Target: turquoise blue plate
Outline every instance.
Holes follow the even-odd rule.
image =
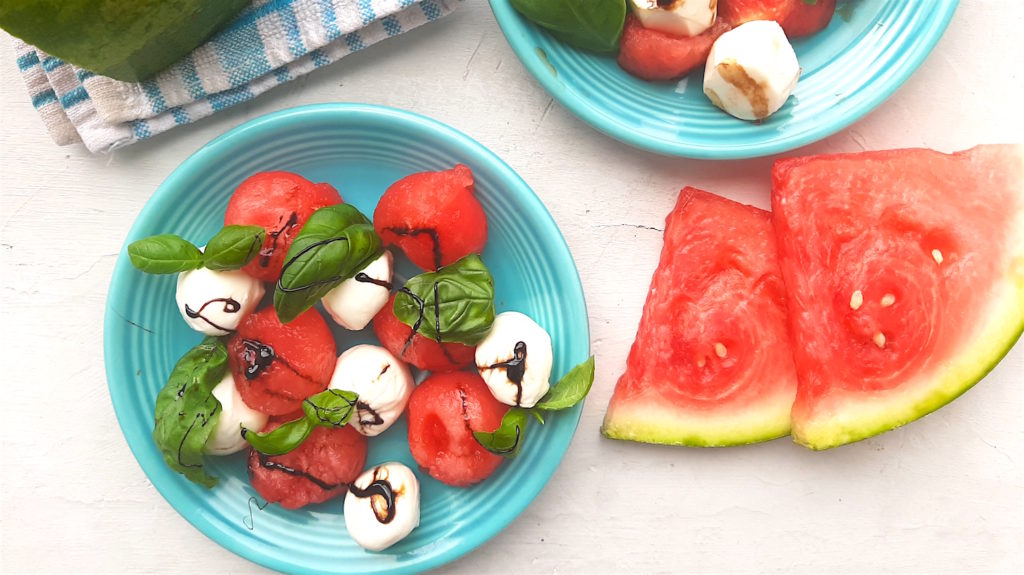
[[[613,56],[599,56],[573,48],[557,40],[519,15],[507,0],[490,0],[493,12],[511,46],[526,68],[558,102],[595,128],[627,144],[664,154],[706,159],[739,159],[777,154],[820,140],[852,124],[891,96],[926,58],[948,25],[959,0],[841,0],[830,26],[816,35],[793,41],[803,72],[793,96],[780,111],[760,124],[739,121],[714,107],[704,95],[702,72],[695,72],[680,82],[647,82],[634,78],[619,68]]]
[[[498,310],[519,310],[536,319],[552,336],[555,354],[554,375],[560,375],[589,356],[589,331],[582,289],[568,246],[542,203],[521,178],[495,155],[464,134],[422,116],[398,110],[367,105],[325,104],[286,110],[255,119],[217,138],[181,164],[154,193],[129,233],[125,243],[156,233],[176,233],[201,245],[221,227],[226,204],[235,186],[255,171],[288,170],[334,185],[348,202],[370,215],[387,185],[412,172],[445,169],[462,162],[473,169],[477,194],[489,218],[489,238],[483,257],[494,275]],[[347,536],[340,499],[294,512],[272,505],[260,510],[260,500],[247,479],[244,454],[207,460],[221,484],[209,491],[168,470],[151,438],[155,397],[178,358],[202,338],[185,326],[174,304],[174,276],[151,276],[133,270],[123,249],[111,281],[104,330],[104,351],[109,388],[115,412],[131,450],[156,488],[183,517],[220,545],[248,559],[280,571],[302,573],[416,573],[451,561],[493,537],[527,507],[555,471],[577,427],[582,406],[553,415],[545,426],[531,425],[519,458],[505,462],[491,478],[472,488],[451,488],[419,473],[422,486],[422,522],[410,536],[384,553],[366,553]],[[397,459],[416,469],[408,448],[405,419],[369,443],[368,465]],[[371,329],[355,334],[338,330],[339,351],[354,343],[374,340]],[[396,272],[408,278],[414,271],[406,260]]]

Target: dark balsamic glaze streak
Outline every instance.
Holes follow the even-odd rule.
[[[259,263],[260,267],[267,267],[277,247],[277,243],[280,235],[297,224],[297,212],[292,212],[290,216],[281,227],[274,231],[268,232],[272,242],[269,247],[260,250],[259,254],[260,256]]]
[[[363,426],[369,426],[382,425],[384,421],[380,414],[367,403],[357,400],[356,405],[359,423]],[[377,378],[378,381],[390,368],[392,364],[388,363],[382,369]],[[364,418],[364,414],[368,414],[369,418]]]
[[[356,281],[364,283],[370,283],[384,288],[390,291],[393,287],[392,283],[386,281],[373,278],[369,276],[363,272],[359,272],[353,277]]]
[[[522,381],[525,373],[526,365],[527,345],[522,341],[518,341],[514,347],[514,355],[512,359],[489,366],[489,369],[505,368],[507,377],[511,381],[517,386],[516,405],[520,405],[523,388]]]
[[[441,268],[442,256],[439,235],[435,228],[410,228],[390,227],[385,229],[400,236],[415,236],[425,234],[429,235],[433,243],[432,249],[435,269],[436,270]]]
[[[285,473],[289,475],[306,479],[326,491],[349,486],[344,482],[340,482],[335,484],[329,483],[313,475],[308,473],[271,460],[266,454],[261,453],[257,453],[260,466],[264,468]]]
[[[418,304],[418,316],[412,327],[412,331],[404,343],[401,355],[404,357],[424,318],[426,305],[425,301],[410,290],[404,287],[399,290],[399,291],[408,295]],[[453,357],[442,342],[442,333],[440,328],[438,282],[433,284],[434,300],[435,326],[436,341],[439,345],[442,352],[450,363],[457,364],[457,360]]]
[[[319,421],[327,426],[338,427],[345,425],[344,422],[340,425],[330,418],[321,414],[321,411],[328,412],[337,412],[336,408],[328,410],[317,405],[312,402],[307,398],[303,402],[312,408],[314,414]],[[328,389],[327,392],[335,396],[340,398],[346,402],[348,411],[344,417],[343,415],[340,419],[348,420],[348,415],[352,409],[358,407],[358,402],[353,402],[344,397],[341,391],[334,389]]]
[[[224,306],[223,311],[226,313],[237,313],[241,307],[240,303],[232,298],[217,298],[205,302],[198,310],[194,310],[185,304],[185,313],[190,318],[197,319],[201,319],[211,326],[222,331],[229,332],[234,330],[223,327],[213,322],[209,319],[202,315],[203,311],[210,305],[214,303],[223,302]]]
[[[373,480],[366,488],[360,488],[353,484],[349,486],[349,492],[353,495],[360,498],[369,498],[378,497],[382,498],[384,506],[384,512],[382,517],[380,505],[371,505],[378,522],[385,524],[389,523],[394,519],[395,513],[395,495],[394,490],[390,482],[386,479],[378,477],[380,466],[374,469]]]
[[[461,406],[463,419],[466,429],[472,433],[474,431],[471,426],[468,412],[467,401],[467,395],[465,391],[462,387],[459,387],[458,390],[461,402]]]
[[[389,481],[378,477],[379,467],[374,470],[374,480],[365,488],[360,488],[353,484],[342,482],[332,484],[304,471],[273,461],[266,454],[258,453],[258,460],[261,467],[271,470],[306,479],[325,491],[329,491],[340,488],[345,487],[356,497],[363,498],[382,497],[386,511],[382,517],[379,506],[373,506],[374,512],[379,522],[386,524],[392,521],[395,515],[395,492]]]
[[[183,447],[190,433],[194,430],[197,423],[200,423],[200,427],[205,427],[212,419],[221,407],[219,403],[208,414],[203,412],[197,413],[191,424],[182,437],[177,450],[177,460],[179,465],[185,467],[202,468],[202,462],[192,465],[184,463],[182,459],[182,453]],[[179,398],[183,392],[179,390]],[[180,411],[178,415],[184,415]]]
[[[242,358],[245,363],[244,375],[248,381],[257,378],[264,370],[269,368],[273,364],[275,360],[279,362],[296,375],[304,379],[309,379],[297,370],[281,357],[275,355],[274,348],[257,340],[247,339],[243,339],[242,342],[244,349]]]
[[[321,280],[316,281],[306,285],[291,287],[285,287],[282,283],[285,271],[292,265],[302,256],[313,249],[325,245],[339,241],[348,241],[348,237],[338,237],[334,238],[330,238],[316,242],[304,248],[292,258],[286,261],[282,267],[281,275],[276,285],[277,289],[285,293],[290,293],[297,292],[317,287],[323,285],[331,284],[337,281],[345,278],[345,276],[340,275]]]
[[[369,426],[380,425],[384,423],[384,421],[379,413],[367,404],[361,401],[357,401],[356,406],[357,412],[359,416],[359,423],[363,426]]]
[[[521,439],[521,429],[519,425],[516,425],[515,430],[516,434],[515,441],[509,448],[505,449],[493,449],[491,453],[503,454],[510,453],[514,452],[518,445]]]
[[[248,521],[243,517],[242,521],[244,526],[250,531],[254,531],[254,520],[253,505],[255,504],[257,510],[262,511],[270,504],[269,500],[260,504],[255,496],[251,496],[248,501],[248,510],[249,514]]]

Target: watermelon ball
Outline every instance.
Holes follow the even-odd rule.
[[[458,343],[441,343],[413,332],[412,327],[399,320],[395,315],[393,310],[395,296],[394,293],[373,320],[373,329],[383,347],[402,360],[420,369],[433,372],[446,372],[456,370],[472,364],[475,358],[475,348]]]
[[[730,26],[720,19],[710,28],[697,36],[678,36],[655,30],[645,28],[634,15],[628,14],[626,19],[620,42],[620,50],[617,63],[627,72],[642,79],[652,81],[676,79],[704,66],[713,44],[720,35],[729,30]]]
[[[487,219],[482,206],[475,197],[473,175],[468,167],[460,164],[447,171],[415,173],[391,185],[381,198],[374,212],[374,227],[386,245],[397,245],[415,265],[425,270],[434,270],[450,264],[471,253],[481,253],[487,240]]]
[[[300,409],[303,399],[326,389],[330,381],[336,359],[334,338],[326,322],[316,310],[310,309],[288,324],[281,324],[273,307],[267,307],[246,317],[228,343],[229,360],[235,383],[245,404],[254,409],[270,415],[281,415]]]
[[[274,282],[278,280],[289,247],[305,222],[319,208],[342,203],[342,198],[333,187],[325,183],[315,184],[297,174],[282,171],[256,173],[239,184],[229,201],[225,215],[224,225],[260,225],[266,230],[266,239],[259,253],[243,270],[251,276],[262,281]]]
[[[732,26],[738,26],[747,22],[759,20],[769,20],[781,22],[806,1],[802,0],[721,0],[718,4],[718,18]],[[823,0],[818,0],[819,4]]]
[[[250,448],[248,458],[248,471],[251,484],[261,497],[271,503],[280,503],[283,508],[294,509],[313,503],[323,502],[346,493],[348,484],[355,480],[364,469],[367,455],[367,439],[349,426],[339,428],[317,427],[301,445],[285,455],[267,456]],[[287,418],[273,418],[262,431],[269,431],[288,421],[301,417],[301,413]]]
[[[503,458],[486,450],[474,438],[473,431],[492,432],[498,428],[509,407],[497,401],[476,372],[452,372],[431,375],[414,390],[408,405],[408,435],[411,454],[419,466],[435,479],[452,486],[467,486],[485,479],[497,469]]]
[[[814,3],[800,2],[786,17],[779,22],[789,39],[815,34],[828,26],[834,14],[836,6],[836,0],[818,0]]]

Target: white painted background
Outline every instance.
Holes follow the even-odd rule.
[[[532,506],[500,536],[443,571],[462,574],[519,573],[875,573],[1024,573],[1024,344],[1018,345],[990,376],[954,404],[899,431],[826,453],[812,453],[783,440],[747,448],[688,450],[612,442],[597,434],[604,409],[631,343],[661,244],[660,229],[680,187],[690,184],[767,207],[770,159],[718,164],[667,158],[632,149],[594,132],[548,97],[517,62],[483,0],[469,0],[449,18],[367,50],[209,119],[102,157],[52,145],[27,97],[8,43],[0,38],[0,318],[0,571],[14,573],[265,572],[216,545],[179,517],[150,485],[122,439],[107,394],[101,349],[104,303],[112,266],[129,226],[153,190],[183,159],[213,137],[251,118],[293,105],[334,101],[364,101],[412,109],[464,130],[501,156],[531,184],[554,215],[575,255],[587,297],[599,374],[575,439],[559,470]],[[963,0],[949,30],[927,62],[891,100],[851,128],[803,151],[810,153],[915,146],[952,150],[983,142],[1024,141],[1024,3],[1017,0]]]

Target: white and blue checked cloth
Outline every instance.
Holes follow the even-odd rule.
[[[461,0],[256,0],[222,30],[187,56],[149,81],[138,83],[121,82],[78,68],[15,39],[18,67],[26,82],[33,105],[38,110],[51,136],[60,146],[81,141],[91,152],[106,152],[140,141],[179,125],[187,124],[220,110],[248,100],[264,92],[375,43],[441,17],[454,10]]]

